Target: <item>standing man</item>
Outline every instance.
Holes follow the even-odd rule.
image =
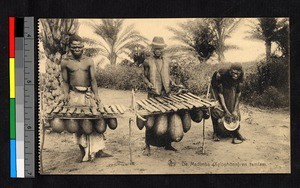
[[[170,59],[166,58],[163,54],[163,51],[166,46],[163,38],[156,36],[153,40],[151,44],[152,50],[152,54],[144,60],[143,64],[144,72],[144,82],[148,89],[148,98],[151,98],[159,96],[168,96],[171,90],[170,86],[173,82],[171,83],[169,68]],[[150,145],[159,147],[163,147],[167,150],[177,151],[171,145],[171,141],[168,137],[168,135],[156,136],[153,127],[148,130],[146,128],[145,138],[145,142],[146,146],[143,154],[147,156],[151,155],[150,154]]]
[[[220,69],[214,73],[211,81],[212,89],[212,94],[215,99],[218,100],[224,113],[221,115],[214,110],[212,110],[212,114],[211,119],[212,117],[213,131],[214,131],[213,138],[215,141],[219,141],[222,134],[224,135],[224,132],[220,131],[219,122],[223,115],[226,122],[230,123],[234,121],[241,121],[241,116],[239,108],[240,99],[243,81],[243,71],[241,63],[236,63],[231,65],[230,69]],[[233,139],[231,143],[241,143],[245,140],[239,132],[240,125],[235,131],[229,132]]]
[[[82,43],[82,38],[77,35],[72,35],[69,40],[69,44],[71,55],[61,63],[61,68],[63,81],[62,84],[65,95],[66,96],[65,101],[71,106],[87,106],[92,107],[92,111],[93,115],[99,115],[96,109],[97,104],[101,102],[99,98],[97,84],[95,76],[95,71],[93,59],[83,56],[83,50],[84,46]],[[103,138],[103,134],[99,134],[94,131],[91,135],[87,135],[80,133],[75,133],[75,143],[78,144],[81,151],[82,156],[81,161],[83,162],[91,160],[91,161],[95,160],[96,154],[101,157],[106,157],[110,156],[102,151],[105,147],[104,139]]]

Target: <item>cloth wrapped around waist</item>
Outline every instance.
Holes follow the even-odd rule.
[[[95,95],[91,89],[91,87],[73,86],[70,89],[69,96],[69,100],[68,104],[71,106],[87,106],[91,107],[96,106],[96,104]]]

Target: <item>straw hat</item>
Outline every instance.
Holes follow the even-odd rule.
[[[158,36],[155,36],[152,41],[151,46],[154,48],[164,48],[168,45],[166,45],[163,38]]]

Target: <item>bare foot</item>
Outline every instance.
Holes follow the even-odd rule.
[[[86,162],[89,161],[89,156],[87,155],[85,155],[82,160],[82,162]]]
[[[107,153],[106,153],[102,150],[101,150],[97,152],[96,157],[102,158],[107,157],[113,157],[113,155],[111,155]]]
[[[238,140],[245,141],[247,139],[244,137],[238,132],[236,137]]]
[[[166,146],[165,145],[165,150],[176,151],[178,150],[176,149],[170,145]]]
[[[244,141],[236,138],[233,138],[232,140],[232,144],[240,144]]]
[[[214,133],[213,136],[213,140],[216,141],[220,141],[220,139],[216,133]]]
[[[143,155],[146,156],[150,156],[151,155],[150,151],[150,147],[145,146],[147,147],[144,148]]]
[[[92,153],[91,154],[90,162],[94,162],[95,160],[95,158],[96,154],[94,152]]]

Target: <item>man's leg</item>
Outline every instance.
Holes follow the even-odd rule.
[[[151,155],[150,150],[150,143],[149,142],[150,136],[153,136],[149,134],[151,133],[149,132],[151,131],[147,130],[145,132],[145,143],[146,145],[144,149],[143,154],[145,156],[150,156]]]
[[[220,141],[220,138],[218,132],[218,123],[219,119],[215,118],[212,116],[211,116],[213,127],[213,140],[216,141]]]
[[[246,140],[239,132],[239,127],[237,130],[232,133],[232,143],[235,144],[239,144]]]
[[[111,157],[112,155],[106,153],[102,150],[105,148],[105,144],[103,136],[103,134],[99,134],[95,132],[94,132],[89,135],[90,152],[91,154],[91,161],[94,161],[96,157]]]
[[[245,138],[239,133],[240,125],[239,125],[238,129],[235,131],[234,131],[233,135],[234,133],[232,142],[233,144],[237,144],[241,143],[247,139]],[[240,122],[241,120],[241,115],[239,111],[238,112],[238,118]]]
[[[80,151],[80,155],[76,161],[78,162],[82,162],[82,160],[85,154],[85,151],[83,146],[79,144],[78,147],[79,145]]]
[[[150,146],[147,142],[146,145],[144,149],[143,154],[145,156],[150,156],[151,154],[150,150]]]
[[[81,158],[79,162],[84,162],[89,160],[89,145],[87,135],[80,133],[74,133],[75,143],[76,144],[78,144],[80,149],[81,154],[80,158]]]
[[[87,143],[87,147],[84,147],[84,150],[85,154],[82,160],[82,162],[86,162],[89,161],[89,157],[90,151],[89,153],[90,147],[89,140],[89,136],[86,135],[85,138],[86,136]]]
[[[171,143],[170,141],[166,143],[165,150],[176,151],[178,150],[171,145],[172,141]]]
[[[247,140],[239,133],[239,131],[238,129],[235,133],[235,137],[239,140],[243,141]]]
[[[163,134],[162,141],[163,142],[165,146],[164,145],[165,150],[173,151],[177,151],[178,150],[171,145],[172,144],[172,140],[170,138],[168,134],[165,134],[164,136]]]

